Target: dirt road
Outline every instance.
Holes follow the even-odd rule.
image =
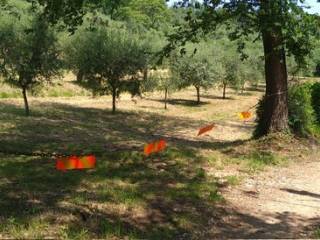
[[[314,237],[312,227],[320,222],[320,156],[317,154],[313,154],[307,162],[293,164],[289,167],[278,168],[270,170],[244,180],[241,185],[225,191],[224,196],[228,203],[227,213],[222,222],[210,229],[212,236],[226,238],[303,238]]]

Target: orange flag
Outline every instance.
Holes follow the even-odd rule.
[[[162,151],[166,148],[166,141],[164,140],[160,140],[149,144],[146,144],[144,148],[144,154],[147,156],[151,155],[150,154]]]
[[[211,124],[211,125],[206,126],[200,129],[198,133],[198,137],[199,136],[207,132],[212,130],[215,126],[215,124]]]
[[[247,112],[243,112],[239,113],[239,115],[240,119],[245,120],[247,120],[251,118],[252,116],[251,112],[245,111]]]
[[[152,153],[153,153],[154,147],[154,143],[149,143],[151,144],[146,144],[144,148],[144,153],[147,157],[148,156]]]
[[[166,144],[165,140],[158,140],[160,141],[156,142],[155,147],[155,152],[159,152],[164,150],[166,148]]]
[[[94,155],[90,155],[88,156],[80,157],[80,158],[76,156],[72,156],[65,158],[58,158],[56,162],[56,169],[59,170],[66,171],[64,170],[81,169],[87,169],[94,168],[96,164],[96,158]]]

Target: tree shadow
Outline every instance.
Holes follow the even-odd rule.
[[[211,95],[209,94],[205,94],[200,96],[203,98],[215,100],[235,100],[235,98],[231,97],[227,97],[223,98],[222,96]]]
[[[198,129],[205,124],[203,121],[191,119],[186,117],[177,117],[165,116],[154,113],[121,111],[114,115],[109,113],[109,111],[100,109],[77,107],[70,105],[57,103],[41,104],[33,107],[32,117],[25,117],[20,108],[12,104],[4,103],[0,103],[0,109],[2,112],[0,119],[10,126],[15,126],[3,130],[0,141],[1,151],[10,153],[37,152],[53,152],[67,154],[76,154],[96,152],[110,152],[118,150],[141,150],[145,143],[162,138],[169,139],[174,137],[174,146],[182,146],[193,149],[200,145],[206,147],[215,147],[215,142],[213,138],[204,140],[192,138],[183,134],[185,130],[195,129],[195,137]]]
[[[280,190],[285,191],[290,193],[295,194],[306,196],[312,197],[315,198],[320,198],[320,194],[318,194],[302,190],[298,190],[285,188],[281,188]]]
[[[0,103],[1,113],[0,120],[4,120],[0,143],[1,151],[18,151],[32,153],[40,151],[76,154],[95,153],[98,157],[97,168],[92,170],[59,172],[54,169],[55,158],[0,154],[0,231],[17,226],[20,230],[34,220],[40,219],[54,229],[41,230],[40,236],[49,236],[60,238],[59,232],[63,226],[67,238],[77,237],[83,231],[87,238],[107,238],[111,235],[119,238],[174,239],[205,239],[220,238],[276,236],[285,230],[293,232],[292,217],[288,215],[275,216],[280,220],[275,226],[262,219],[242,213],[234,209],[226,211],[229,202],[224,202],[219,192],[219,183],[207,176],[202,168],[205,160],[199,153],[199,149],[216,149],[221,151],[243,144],[244,141],[223,142],[209,138],[198,139],[178,134],[182,130],[200,127],[204,122],[194,120],[141,112],[120,112],[115,115],[100,109],[75,107],[70,105],[54,103],[34,106],[33,116],[29,118],[20,115],[19,108],[13,105]],[[166,138],[171,144],[167,151],[146,158],[142,153],[144,143],[160,138]],[[223,221],[226,216],[236,219],[236,221]],[[236,225],[241,222],[246,224]]]
[[[309,226],[319,222],[319,219],[310,218],[306,218],[302,216],[290,212],[286,212],[273,214],[261,214],[259,217],[257,216],[243,213],[232,210],[226,213],[230,216],[231,220],[225,222],[219,223],[213,233],[215,237],[226,239],[234,238],[249,239],[276,239],[301,238],[312,237],[312,232],[304,226],[307,222]],[[274,219],[271,222],[266,219]]]
[[[265,93],[265,85],[261,84],[256,87],[246,87],[245,90],[247,91],[254,92],[258,92]]]
[[[168,99],[167,102],[168,104],[175,105],[180,105],[190,107],[199,107],[210,104],[209,102],[200,101],[200,103],[194,100],[184,99]],[[165,102],[165,100],[161,99],[150,99],[148,100],[160,102],[164,104]]]
[[[207,182],[206,176],[202,174],[201,169],[195,171],[200,164],[196,156],[190,155],[187,162],[173,161],[174,155],[180,152],[169,152],[146,159],[137,153],[115,153],[100,157],[97,169],[86,171],[57,172],[51,159],[46,159],[21,157],[1,162],[1,169],[0,200],[1,204],[0,223],[3,228],[9,228],[14,218],[14,224],[21,226],[26,226],[35,219],[41,219],[53,226],[65,226],[69,238],[82,231],[86,233],[88,238],[106,238],[111,235],[115,235],[120,238],[127,237],[153,239],[198,239],[261,238],[295,238],[300,237],[296,222],[307,222],[314,225],[318,219],[306,219],[292,213],[280,213],[272,215],[263,215],[259,217],[241,212],[229,206],[229,202],[217,203],[216,199],[219,195],[216,182]],[[49,235],[44,229],[40,236],[60,237],[58,235]],[[272,223],[267,221],[270,217],[276,220]],[[140,203],[144,210],[139,211]],[[121,185],[116,185],[120,181]]]

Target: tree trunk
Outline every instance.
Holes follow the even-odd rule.
[[[197,104],[200,104],[200,87],[195,87],[197,92]]]
[[[148,77],[148,68],[144,68],[143,73],[143,77],[144,81],[146,81]]]
[[[165,88],[165,109],[167,109],[167,100],[168,90],[169,89]]]
[[[26,116],[29,116],[30,114],[28,101],[27,97],[27,93],[25,88],[22,89],[23,99],[24,97],[25,112]]]
[[[116,110],[116,88],[113,87],[112,90],[112,114],[115,114]]]
[[[223,83],[223,99],[226,99],[226,90],[227,84]]]
[[[243,94],[245,89],[245,83],[244,83],[241,88],[241,94]]]
[[[281,47],[281,30],[272,29],[271,31],[264,31],[262,35],[264,48],[265,62],[266,91],[266,93],[263,107],[263,111],[260,121],[259,119],[257,137],[277,132],[284,132],[288,130],[288,86],[285,51],[283,47]]]

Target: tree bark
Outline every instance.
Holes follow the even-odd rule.
[[[274,30],[264,31],[262,35],[264,48],[265,62],[266,91],[266,95],[264,101],[262,117],[259,121],[259,128],[258,137],[271,133],[280,132],[284,132],[288,130],[288,86],[285,51],[282,46],[281,37],[281,31],[273,29]]]
[[[200,87],[195,87],[197,92],[197,104],[200,104]]]
[[[241,88],[241,94],[243,94],[245,89],[245,83],[244,83]]]
[[[114,86],[112,89],[112,114],[115,114],[116,110],[116,90],[117,90]]]
[[[23,99],[24,97],[25,112],[26,116],[29,116],[30,114],[28,101],[27,96],[26,88],[24,88],[22,89]]]
[[[165,88],[165,109],[167,109],[167,100],[168,90],[169,89]]]
[[[223,83],[223,99],[226,99],[226,90],[227,84]]]

